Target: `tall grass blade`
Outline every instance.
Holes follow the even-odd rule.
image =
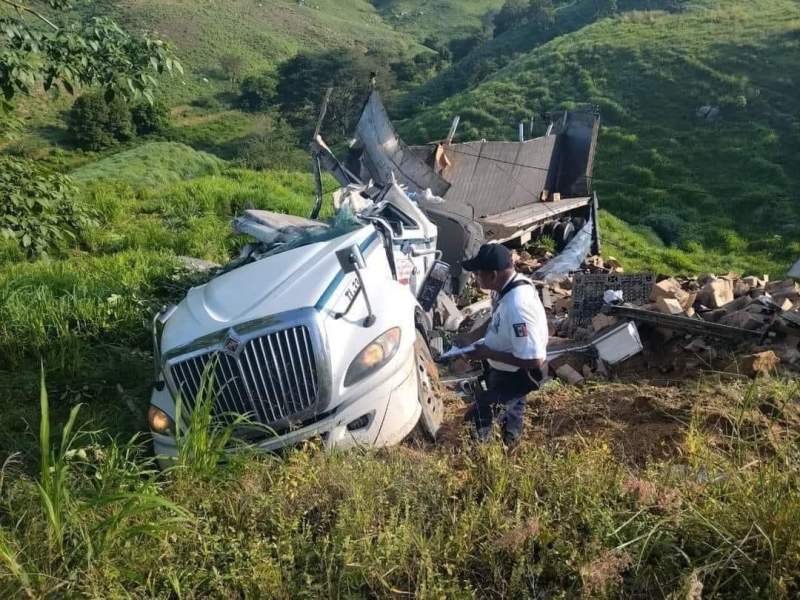
[[[23,587],[29,596],[31,596],[30,585],[31,584],[29,576],[17,558],[17,554],[12,549],[6,538],[5,533],[0,528],[0,563],[4,563],[10,573]]]

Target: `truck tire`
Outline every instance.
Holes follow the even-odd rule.
[[[567,220],[558,223],[554,230],[554,237],[556,244],[556,248],[559,252],[563,250],[575,234],[575,228],[571,221]]]
[[[435,441],[436,435],[442,423],[444,415],[444,408],[442,399],[438,389],[439,385],[438,369],[433,359],[426,341],[422,333],[417,330],[414,348],[418,387],[418,396],[422,411],[420,423],[425,434],[430,440]]]

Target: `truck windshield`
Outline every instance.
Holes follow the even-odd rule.
[[[364,226],[349,209],[343,208],[324,226],[298,228],[286,232],[280,241],[260,255],[264,257],[270,256],[315,243],[331,240],[350,233]]]

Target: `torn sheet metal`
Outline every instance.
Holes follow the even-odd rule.
[[[541,268],[531,275],[533,279],[550,282],[561,280],[571,272],[577,271],[585,258],[591,251],[593,231],[593,221],[589,220],[567,245],[563,251],[550,260]]]
[[[356,128],[355,136],[358,144],[354,149],[358,157],[348,159],[348,168],[353,171],[357,166],[361,173],[356,173],[364,181],[372,179],[381,186],[393,183],[392,175],[411,192],[422,193],[427,187],[437,196],[444,196],[450,187],[449,183],[441,177],[416,153],[412,152],[398,136],[385,110],[377,92],[373,91],[367,100]]]
[[[482,141],[454,144],[443,148],[451,164],[441,172],[444,178],[452,184],[445,199],[472,205],[478,218],[507,211],[540,201],[541,190],[552,189],[556,182],[555,153],[557,136],[550,136],[522,142],[506,142]]]
[[[800,260],[798,260],[787,273],[787,277],[800,280]]]

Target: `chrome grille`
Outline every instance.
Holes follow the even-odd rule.
[[[221,420],[229,422],[243,414],[263,424],[277,424],[312,411],[320,400],[319,379],[312,340],[307,326],[301,325],[252,338],[238,345],[234,352],[215,349],[186,358],[179,357],[168,364],[172,383],[190,412],[195,406],[205,372],[213,384],[214,412]]]

